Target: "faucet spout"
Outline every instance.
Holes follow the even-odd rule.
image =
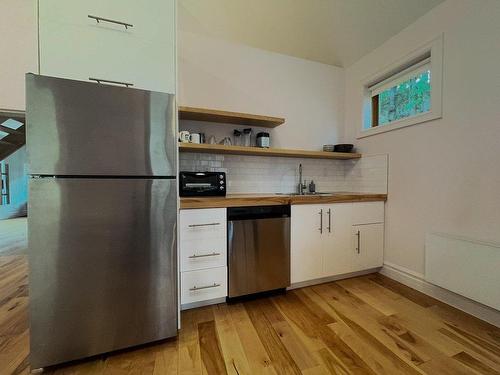
[[[300,162],[299,167],[299,176],[298,189],[298,193],[299,195],[303,195],[306,188],[307,187],[305,182],[306,181],[302,182],[302,172],[303,172],[302,168],[302,164]]]

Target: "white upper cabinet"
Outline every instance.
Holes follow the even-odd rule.
[[[40,74],[86,81],[99,80],[120,82],[138,88],[171,93],[175,93],[175,0],[151,0],[146,3],[129,0],[81,0],[77,1],[57,0],[39,1]]]
[[[0,109],[25,111],[25,74],[29,72],[38,73],[37,54],[36,0],[2,0],[0,3],[0,44],[2,52],[2,67],[0,71]]]

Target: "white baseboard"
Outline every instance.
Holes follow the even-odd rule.
[[[496,326],[500,328],[500,311],[494,309],[474,301],[428,282],[424,279],[424,275],[417,273],[391,263],[384,263],[383,267],[379,272],[383,275],[395,280],[407,286],[417,290],[432,297],[478,318]]]
[[[361,276],[369,274],[374,273],[380,270],[380,266],[379,268],[375,268],[366,270],[343,274],[316,279],[296,283],[292,283],[286,290],[291,290],[310,286],[325,283],[339,280],[354,277]]]

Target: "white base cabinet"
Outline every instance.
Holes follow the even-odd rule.
[[[214,209],[203,209],[181,210],[179,223],[180,231],[179,247],[180,281],[180,287],[181,305],[197,303],[226,297],[228,289],[227,282],[227,217],[225,208],[216,208]]]
[[[382,267],[383,263],[384,231],[384,224],[382,223],[374,224],[358,225],[352,226],[351,268],[351,272],[354,272],[373,268]]]
[[[324,238],[320,232],[320,217],[323,206],[315,204],[313,205],[299,205],[291,207],[291,281],[292,283],[319,278],[323,276],[323,246]]]
[[[291,280],[292,284],[365,270],[382,266],[383,260],[384,234],[384,202],[364,202],[360,203],[347,203],[304,205],[294,205],[291,209]]]

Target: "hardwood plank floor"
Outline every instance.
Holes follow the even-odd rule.
[[[281,295],[233,304],[221,304],[182,312],[182,328],[177,339],[167,340],[163,342],[46,370],[50,374],[225,374],[240,375],[269,374],[276,375],[303,374],[307,375],[328,374],[500,374],[500,329],[479,320],[434,299],[378,274],[365,276],[294,290]],[[25,255],[0,256],[0,374],[29,374],[27,260]]]

